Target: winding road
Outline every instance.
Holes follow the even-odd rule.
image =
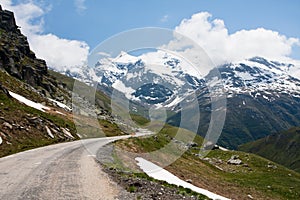
[[[100,166],[96,162],[94,158],[99,148],[108,143],[117,140],[129,137],[131,136],[119,136],[117,137],[90,139],[52,145],[31,150],[0,158],[0,200],[24,200],[28,199],[32,200],[39,199],[48,200],[58,199],[62,200],[67,199],[99,199],[110,200],[115,198],[118,194],[120,189],[117,185],[110,181],[106,174],[102,171]],[[151,132],[143,131],[135,135],[138,136],[151,134]]]

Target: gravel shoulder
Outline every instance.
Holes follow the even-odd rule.
[[[115,166],[115,162],[113,154],[113,144],[109,144],[104,146],[98,151],[97,156],[97,160],[103,169],[104,172],[109,176],[112,181],[116,183],[121,187],[122,187],[122,191],[117,198],[127,200],[137,199],[150,200],[180,200],[185,199],[190,200],[209,199],[205,197],[179,187],[167,184],[165,182],[154,180],[149,177],[143,173],[137,173],[136,170],[125,170]]]

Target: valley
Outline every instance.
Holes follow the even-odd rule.
[[[4,9],[0,6],[0,184],[0,199],[173,199],[239,199],[243,200],[256,199],[263,200],[300,199],[300,80],[295,72],[298,66],[287,61],[283,62],[261,56],[249,57],[238,61],[226,62],[211,69],[205,74],[199,73],[201,66],[195,66],[181,55],[161,48],[138,52],[121,50],[114,57],[107,52],[95,52],[100,58],[91,66],[80,64],[58,68],[48,65],[46,61],[38,58],[29,45],[29,41],[18,26],[13,12]],[[149,171],[145,170],[150,166],[157,168]]]

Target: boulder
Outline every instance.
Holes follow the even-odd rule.
[[[13,126],[9,123],[8,122],[4,122],[3,125],[5,127],[11,130],[13,129]]]
[[[239,165],[243,164],[242,160],[240,160],[238,155],[232,155],[231,158],[226,162],[229,164],[235,165]]]
[[[189,149],[193,147],[197,147],[198,145],[198,144],[194,142],[190,142],[186,144],[186,147]]]

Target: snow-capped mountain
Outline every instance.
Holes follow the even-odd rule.
[[[112,89],[116,89],[125,94],[128,99],[144,102],[151,104],[158,104],[164,102],[162,105],[169,105],[170,107],[181,101],[183,97],[198,89],[205,87],[205,83],[209,83],[214,77],[210,73],[205,77],[201,77],[198,72],[182,59],[168,53],[159,51],[142,54],[139,56],[133,56],[125,52],[121,52],[116,58],[104,58],[98,61],[94,68],[84,67],[78,67],[62,72],[67,75],[91,85],[96,84]],[[247,93],[255,98],[260,96],[271,102],[275,98],[279,98],[280,94],[289,94],[295,97],[300,97],[300,80],[290,75],[290,70],[295,65],[265,59],[260,57],[255,57],[243,61],[226,64],[218,67],[224,86],[221,91],[226,92],[229,98],[237,94]]]
[[[68,71],[64,73],[89,84],[97,83],[100,88],[105,87],[108,94],[107,88],[115,89],[125,94],[127,99],[139,102],[143,105],[151,106],[152,105],[169,107],[170,108],[176,106],[182,100],[196,90],[204,86],[204,80],[197,76],[197,72],[185,61],[171,54],[161,51],[151,52],[137,56],[132,56],[125,52],[121,52],[116,58],[104,58],[99,60],[96,64],[94,68],[78,68],[72,72]]]
[[[250,59],[239,62],[232,63],[223,65],[218,68],[221,74],[222,79],[224,82],[224,88],[227,93],[229,98],[236,94],[247,93],[255,98],[260,96],[270,101],[274,100],[274,98],[279,98],[281,94],[289,94],[295,97],[299,97],[300,91],[300,80],[290,75],[290,68],[296,67],[294,65],[272,61],[259,57],[255,57]]]
[[[217,67],[225,86],[214,93],[223,92],[227,95],[226,117],[224,126],[220,137],[218,143],[222,146],[230,148],[237,148],[238,145],[264,137],[272,133],[288,129],[293,126],[300,126],[300,80],[296,78],[296,75],[291,74],[291,70],[296,66],[289,64],[268,60],[260,57],[254,57],[254,58],[227,64]],[[200,123],[198,133],[204,136],[208,129],[212,114],[210,95],[207,91],[203,90],[198,97],[198,101],[201,114],[200,117]],[[169,119],[169,123],[176,125],[180,125],[180,111]],[[209,84],[215,80],[215,74],[212,70],[205,78],[206,82]],[[187,128],[191,125],[186,125]]]
[[[215,80],[220,81],[217,77],[214,69],[204,77],[199,76],[185,61],[178,57],[161,51],[157,51],[135,56],[130,55],[124,52],[113,58],[106,58],[99,60],[94,68],[79,68],[74,71],[63,72],[68,75],[90,84],[98,84],[100,89],[104,90],[110,95],[113,90],[117,90],[123,93],[127,98],[140,104],[145,107],[153,105],[166,107],[176,113],[168,118],[168,123],[179,126],[181,118],[180,102],[192,93],[196,92],[200,111],[200,125],[198,131],[199,134],[204,136],[208,129],[212,114],[211,105],[211,96],[221,92],[227,95],[227,103],[225,124],[220,138],[218,143],[223,146],[230,148],[237,148],[238,145],[264,137],[272,133],[287,129],[292,126],[300,126],[300,80],[295,77],[291,72],[295,66],[291,64],[274,61],[259,57],[256,57],[241,61],[222,65],[217,68],[224,86],[211,93],[206,86],[212,84]],[[194,127],[187,123],[185,128]],[[194,123],[195,119],[191,117],[190,122]]]

